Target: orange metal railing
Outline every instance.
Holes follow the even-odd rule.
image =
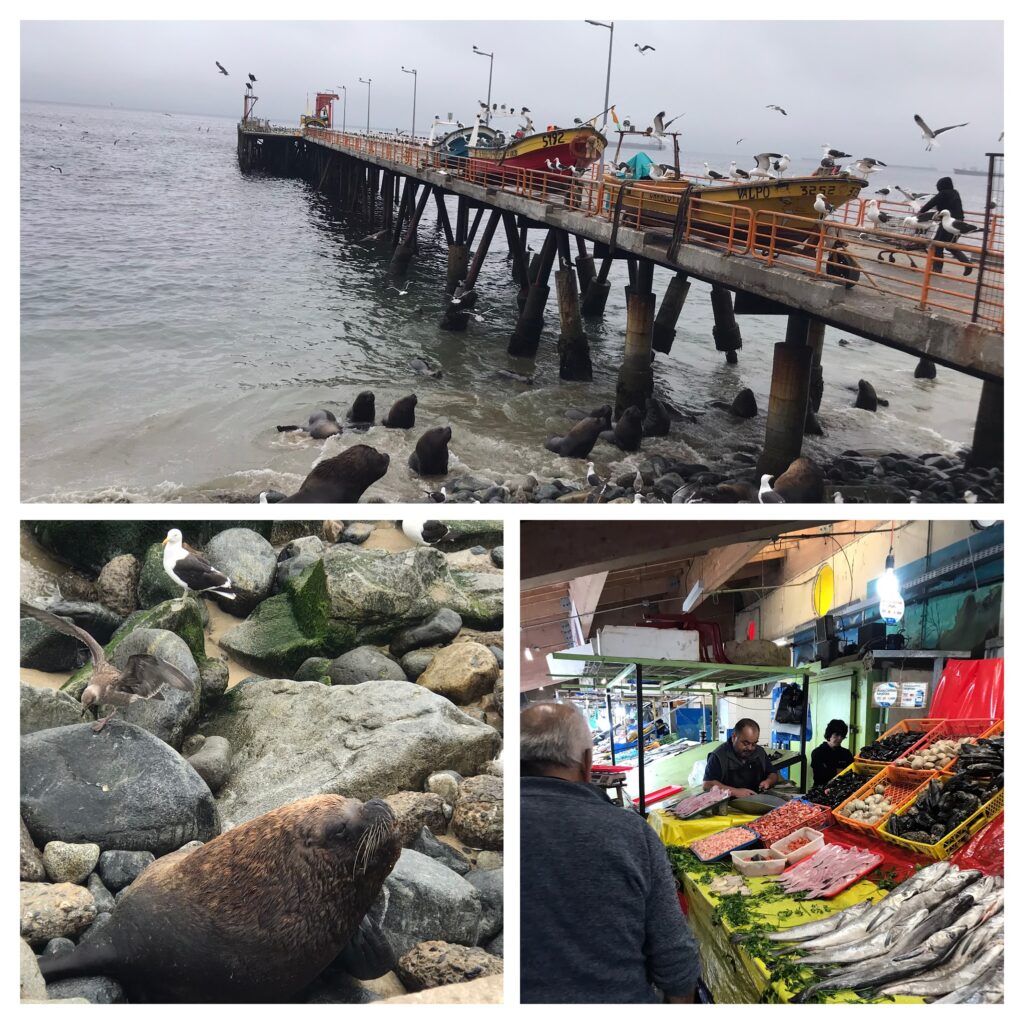
[[[839,208],[826,220],[750,209],[742,206],[689,197],[684,192],[650,183],[608,184],[598,179],[596,164],[580,177],[560,173],[505,166],[478,159],[453,157],[431,146],[385,137],[375,137],[307,127],[303,135],[356,155],[363,155],[411,168],[435,170],[481,186],[545,202],[617,222],[619,228],[668,230],[679,226],[678,240],[757,260],[769,267],[796,269],[816,276],[870,288],[884,296],[906,300],[923,310],[940,310],[956,318],[971,320],[976,285],[951,253],[955,252],[977,267],[981,248],[965,242],[941,243],[946,255],[940,258],[937,243],[906,228],[902,220],[912,212],[908,204],[880,202],[879,208],[892,217],[884,229],[875,228],[867,217],[868,199],[857,198]],[[1003,266],[1004,216],[994,209],[988,213],[989,240],[985,266],[987,298],[973,318],[990,329],[1003,330]],[[984,213],[967,213],[964,219],[983,226]],[[675,225],[680,203],[687,205],[680,225]]]

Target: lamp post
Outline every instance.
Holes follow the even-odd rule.
[[[342,85],[334,87],[342,91],[343,99],[343,122],[342,133],[344,134],[346,130],[347,108],[347,87]]]
[[[366,131],[367,137],[369,137],[370,131],[370,109],[371,89],[372,77],[364,80],[360,76],[359,81],[364,84],[367,84],[368,88],[367,103],[367,124]]]
[[[474,44],[472,48],[475,54],[486,56],[490,59],[487,99],[487,109],[485,122],[489,127],[491,106],[491,89],[493,70],[493,63],[494,53],[483,51]]]
[[[610,88],[610,79],[614,30],[614,22],[607,23],[595,20],[585,19],[587,24],[609,29],[609,43],[606,79],[606,88],[604,102],[604,110],[602,128],[602,134],[606,133],[607,128]],[[602,149],[599,161],[598,181],[603,183],[604,150]]]
[[[415,139],[416,102],[417,86],[417,69],[408,69],[402,66],[401,70],[414,76],[414,81],[413,108],[412,115],[412,125],[411,138],[414,143]]]

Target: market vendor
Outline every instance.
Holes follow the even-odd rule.
[[[853,763],[854,758],[851,752],[842,745],[848,733],[848,725],[841,720],[836,719],[829,722],[825,731],[825,741],[815,748],[811,756],[811,763],[813,775],[813,782],[815,787],[823,786],[829,782],[841,771]]]
[[[703,785],[706,791],[716,786],[727,789],[736,797],[748,796],[771,789],[778,781],[779,775],[772,768],[766,752],[759,745],[759,724],[752,719],[744,718],[737,722],[730,738],[709,754],[705,771]]]

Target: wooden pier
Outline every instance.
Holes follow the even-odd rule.
[[[476,298],[475,284],[494,235],[501,225],[512,259],[512,279],[518,287],[520,315],[509,340],[509,354],[532,359],[541,341],[553,273],[558,307],[560,372],[563,379],[590,380],[591,366],[585,320],[603,314],[614,259],[628,265],[627,323],[616,397],[616,415],[634,404],[642,410],[653,391],[652,363],[658,352],[669,353],[692,278],[711,284],[715,348],[733,362],[739,357],[742,314],[786,315],[785,339],[776,345],[761,472],[781,473],[800,452],[804,433],[821,399],[821,338],[825,324],[984,380],[971,458],[977,465],[1002,465],[1003,373],[1002,256],[988,261],[995,278],[979,316],[978,288],[947,255],[945,273],[937,274],[935,255],[922,244],[914,268],[878,261],[889,240],[856,224],[807,222],[806,238],[796,246],[774,220],[741,208],[683,198],[671,223],[645,216],[642,200],[625,210],[597,180],[455,160],[430,147],[394,138],[366,136],[320,128],[286,129],[244,120],[238,125],[238,159],[242,171],[301,177],[354,213],[391,243],[393,268],[400,273],[415,257],[418,226],[432,198],[449,252],[444,292],[450,297],[440,325],[449,330],[466,330]],[[652,285],[655,265],[674,272],[659,306]],[[530,258],[527,242],[530,232],[544,232],[541,249]],[[859,271],[855,283],[847,269],[852,261]],[[973,258],[981,250],[963,245]]]

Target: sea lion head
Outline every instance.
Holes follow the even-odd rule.
[[[394,867],[402,848],[401,838],[393,811],[385,801],[375,798],[363,803],[355,799],[340,797],[318,797],[309,802],[299,801],[293,806],[304,805],[299,821],[300,837],[305,855],[311,862],[326,862],[350,880],[374,887],[379,886]]]

